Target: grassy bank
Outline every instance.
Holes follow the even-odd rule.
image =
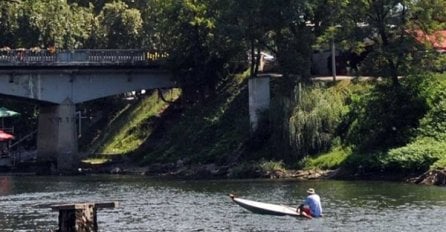
[[[384,82],[366,81],[342,81],[335,84],[325,83],[298,85],[294,95],[287,95],[279,88],[283,79],[272,79],[272,102],[270,110],[262,113],[258,132],[250,133],[249,125],[247,81],[246,75],[240,75],[229,79],[219,86],[215,95],[193,105],[186,105],[178,101],[172,104],[167,104],[153,95],[126,108],[110,122],[102,139],[98,140],[96,149],[101,153],[118,154],[131,154],[134,159],[142,165],[167,164],[174,168],[179,166],[215,164],[219,166],[232,166],[231,177],[250,176],[254,170],[269,172],[275,170],[282,171],[286,169],[342,169],[353,175],[365,173],[412,175],[431,169],[445,168],[446,164],[445,140],[446,136],[446,98],[444,77],[440,75],[407,78],[401,81],[401,86],[396,88]],[[179,99],[179,92],[174,94],[172,100]]]
[[[446,109],[446,95],[444,90],[446,86],[445,75],[437,75],[431,76],[427,75],[421,78],[408,78],[402,82],[401,89],[395,91],[390,87],[380,84],[361,96],[352,95],[348,113],[344,116],[339,128],[345,128],[339,135],[343,141],[341,146],[334,146],[330,152],[314,156],[308,156],[302,163],[305,168],[312,168],[331,169],[340,167],[352,174],[375,175],[397,175],[404,176],[417,175],[428,170],[441,169],[446,168],[446,153],[444,140],[446,133],[445,121]]]
[[[86,159],[85,162],[93,164],[100,164],[111,160],[116,155],[122,155],[129,154],[137,150],[151,135],[163,111],[169,107],[169,103],[162,101],[158,95],[158,92],[154,90],[148,94],[139,96],[138,98],[127,102],[127,104],[121,104],[122,108],[115,113],[110,119],[101,129],[89,146],[88,153],[99,154],[99,156]],[[176,89],[163,92],[167,101],[175,101],[181,94],[180,90]]]

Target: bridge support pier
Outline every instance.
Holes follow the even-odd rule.
[[[250,118],[251,130],[253,133],[257,129],[259,122],[260,113],[263,111],[268,110],[270,106],[270,76],[266,75],[262,75],[254,78],[250,78],[248,82],[249,96],[249,114]]]
[[[78,150],[75,115],[75,104],[68,98],[59,105],[41,106],[40,110],[38,126],[37,157],[39,161],[47,161],[52,162],[56,161],[58,170],[71,170],[76,167],[74,166],[78,161]]]

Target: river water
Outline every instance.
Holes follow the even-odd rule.
[[[305,182],[277,180],[221,180],[189,181],[156,179],[140,176],[94,176],[62,177],[0,176],[0,231],[48,231],[56,229],[58,212],[51,211],[50,205],[62,203],[85,202],[99,202],[118,201],[120,205],[114,209],[102,209],[98,211],[98,222],[100,231],[274,231],[359,231],[363,232],[374,231],[446,231],[446,187],[420,186],[410,184],[386,182],[342,181],[315,181]],[[310,187],[315,188],[322,198],[325,218],[308,220],[284,216],[273,216],[252,214],[229,200],[228,193],[235,193],[243,198],[265,202],[296,205],[305,198],[305,190]]]

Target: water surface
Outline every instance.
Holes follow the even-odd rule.
[[[446,187],[423,186],[401,183],[353,181],[317,181],[309,182],[258,180],[216,180],[196,181],[164,180],[135,176],[25,177],[0,176],[0,231],[47,231],[57,229],[57,212],[51,211],[50,205],[63,203],[84,202],[98,202],[119,201],[120,207],[113,209],[101,209],[98,213],[99,231],[359,231],[363,232],[374,231],[444,231],[446,227]],[[231,202],[227,194],[235,193],[241,197],[248,199],[295,206],[305,198],[305,190],[312,186],[322,196],[325,218],[311,220],[299,219],[287,216],[273,216],[253,214]]]

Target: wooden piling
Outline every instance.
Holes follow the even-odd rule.
[[[113,208],[118,207],[118,202],[107,202],[105,203],[79,203],[67,204],[55,205],[51,206],[53,211],[59,211],[59,227],[58,232],[98,232],[97,217],[97,209],[106,208]]]

